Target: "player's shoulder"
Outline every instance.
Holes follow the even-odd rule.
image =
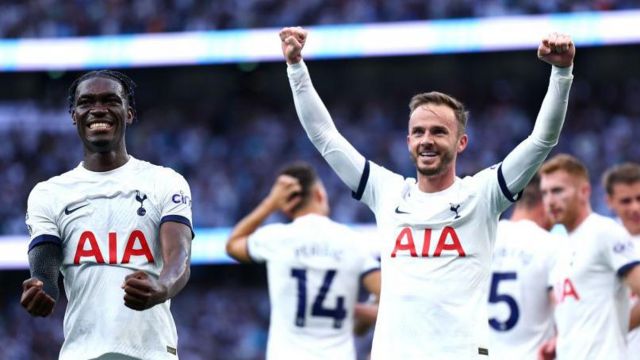
[[[48,179],[37,183],[33,188],[30,193],[30,197],[39,195],[44,196],[49,196],[54,195],[59,192],[61,188],[66,188],[76,183],[79,178],[79,171],[77,167],[58,175],[51,177]]]
[[[157,181],[161,184],[166,184],[172,181],[186,181],[182,175],[172,168],[160,165],[154,164],[148,161],[142,160],[132,157],[131,157],[130,161],[133,161],[133,166],[136,172],[149,179],[153,181]]]
[[[597,213],[591,213],[584,221],[587,228],[590,232],[597,233],[602,233],[606,234],[609,233],[622,236],[628,236],[628,234],[624,227],[614,219]]]

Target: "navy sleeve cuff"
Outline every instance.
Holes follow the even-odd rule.
[[[522,191],[516,194],[515,195],[511,193],[507,186],[502,170],[502,165],[501,163],[497,170],[498,182],[499,186],[504,196],[511,202],[515,202],[520,199],[521,195],[522,195]]]
[[[179,215],[169,215],[165,216],[161,219],[160,224],[161,225],[166,222],[175,222],[183,224],[187,226],[188,226],[191,231],[192,237],[192,239],[195,238],[195,234],[193,230],[193,228],[189,219],[183,216]]]
[[[31,240],[28,251],[29,250],[30,251],[35,247],[42,244],[47,243],[52,243],[57,245],[62,246],[62,242],[60,238],[56,236],[52,235],[44,234],[46,235],[40,235]]]
[[[635,266],[640,265],[640,261],[634,261],[624,265],[618,269],[617,274],[620,277],[625,277],[629,271],[633,269]]]

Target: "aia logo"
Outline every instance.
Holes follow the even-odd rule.
[[[447,226],[441,230],[435,249],[430,253],[431,249],[432,229],[428,228],[424,229],[421,253],[420,257],[440,257],[444,251],[450,251],[460,257],[465,257],[466,255],[461,243],[458,235],[453,227]],[[391,254],[392,259],[396,257],[400,251],[408,251],[410,257],[419,257],[416,249],[413,232],[410,227],[404,227],[397,236],[394,248]]]
[[[578,292],[572,281],[568,277],[562,281],[557,283],[554,290],[556,299],[558,303],[562,303],[568,298],[572,298],[577,301],[579,301],[580,297]]]
[[[121,256],[118,256],[118,241],[116,232],[110,232],[107,234],[108,240],[108,249],[101,249],[97,237],[92,231],[86,230],[80,235],[74,257],[74,264],[77,265],[82,261],[87,262],[84,258],[89,258],[88,261],[92,259],[99,264],[106,264],[104,255],[108,255],[108,264],[129,264],[132,257],[144,257],[148,263],[154,263],[154,258],[144,233],[140,230],[133,230],[128,237]],[[104,244],[104,241],[99,242]]]

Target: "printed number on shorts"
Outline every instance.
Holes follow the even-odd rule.
[[[329,309],[323,305],[325,299],[334,278],[337,272],[336,270],[328,270],[325,274],[322,284],[313,302],[311,312],[311,316],[318,317],[328,317],[334,319],[333,327],[337,329],[341,328],[343,321],[346,317],[346,311],[344,301],[344,296],[337,296],[335,307]],[[295,325],[299,327],[304,327],[307,303],[307,271],[304,269],[297,269],[293,268],[291,272],[291,276],[297,279],[297,307]]]
[[[507,331],[513,328],[517,323],[519,319],[519,310],[518,305],[514,298],[511,295],[498,293],[499,285],[501,281],[517,280],[517,276],[516,272],[507,272],[501,273],[497,272],[492,274],[490,293],[489,298],[489,303],[494,304],[502,302],[506,303],[509,309],[509,317],[504,321],[494,318],[489,319],[489,323],[492,328],[497,331]]]

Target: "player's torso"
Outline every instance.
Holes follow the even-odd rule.
[[[606,262],[606,244],[603,240],[607,235],[606,226],[592,215],[562,243],[556,263],[551,275],[554,296],[556,303],[554,314],[559,334],[558,349],[560,358],[580,359],[607,353],[614,357],[624,359],[624,340],[628,318],[622,315],[628,311],[628,294],[616,272]]]
[[[483,356],[487,350],[486,297],[489,277],[490,259],[498,216],[488,211],[489,206],[482,200],[474,183],[459,181],[446,191],[436,194],[425,194],[413,187],[407,192],[397,191],[395,195],[384,198],[378,207],[376,217],[382,240],[381,256],[382,266],[382,293],[374,342],[374,354],[380,358],[389,356],[399,349],[407,349],[403,356],[410,358],[426,353],[423,345],[434,341],[433,348],[441,351],[436,357],[445,354],[452,358]],[[403,336],[392,335],[403,328]]]
[[[551,243],[550,234],[530,221],[501,221],[498,226],[498,232],[492,262],[492,275],[489,290],[489,323],[491,331],[491,351],[493,359],[535,359],[538,348],[543,341],[551,337],[553,332],[552,309],[548,292],[548,281],[553,247],[559,245]]]
[[[353,244],[353,234],[343,226],[334,223],[327,218],[313,215],[304,217],[288,225],[288,229],[275,258],[267,262],[270,298],[272,306],[268,358],[277,359],[286,356],[293,358],[321,358],[351,359],[355,357],[352,334],[353,324],[352,318],[358,290],[360,270],[364,260],[362,255]]]

